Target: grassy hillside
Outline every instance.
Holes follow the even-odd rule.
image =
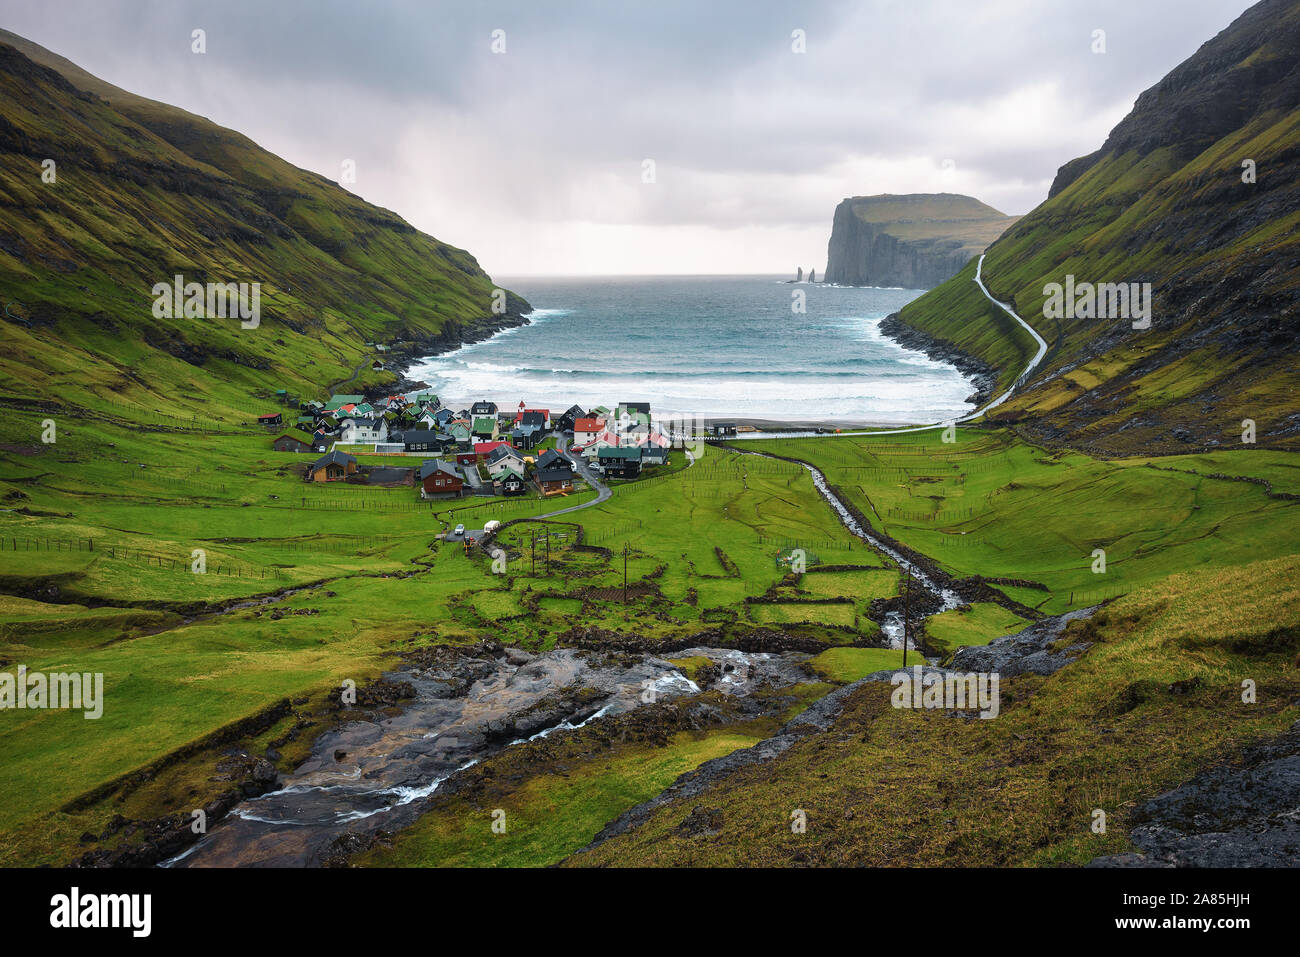
[[[239,134],[181,110],[118,90],[24,39],[0,31],[0,286],[3,290],[1,373],[15,399],[95,408],[118,402],[204,415],[255,408],[256,396],[281,388],[312,397],[366,366],[353,385],[393,378],[370,370],[368,343],[410,342],[415,350],[459,340],[516,319],[528,305],[512,295],[507,316],[492,316],[493,284],[471,255],[419,232],[393,213],[373,206],[320,176],[291,166]],[[178,274],[190,282],[261,283],[261,325],[247,330],[235,319],[155,318],[152,286]]]
[[[1123,453],[1175,452],[1193,447],[1240,446],[1243,418],[1256,421],[1259,443],[1294,448],[1300,439],[1300,376],[1293,361],[1300,341],[1300,13],[1294,0],[1266,0],[1251,9],[1145,94],[1098,152],[1063,166],[1050,197],[988,248],[983,278],[997,298],[1007,301],[1049,341],[1050,352],[1024,393],[991,416],[998,421],[1019,421],[1033,437]],[[973,266],[901,310],[901,321],[997,367],[1005,383],[1013,380],[1032,351],[1027,335],[1010,331],[973,284]],[[1064,282],[1068,273],[1079,283],[1150,282],[1153,295],[1151,328],[1142,332],[1121,318],[1044,318],[1045,285]],[[1243,160],[1254,160],[1255,183],[1243,182]]]
[[[1029,446],[1008,433],[962,429],[953,445],[941,445],[933,432],[882,438],[845,436],[821,440],[764,440],[752,447],[811,462],[882,531],[934,560],[955,577],[977,575],[1034,584],[1003,589],[1023,604],[1054,614],[1158,583],[1171,574],[1203,565],[1235,566],[1264,555],[1283,555],[1296,549],[1293,518],[1300,486],[1300,465],[1293,454],[1262,449],[1149,459],[1101,460],[1078,453]],[[1106,572],[1093,573],[1093,550],[1106,550]]]
[[[1300,647],[1300,599],[1291,587],[1300,563],[1295,556],[1172,576],[1159,587],[1121,600],[1061,640],[1093,642],[1082,658],[1049,678],[1027,675],[1002,680],[1002,710],[996,720],[963,720],[933,712],[891,707],[889,682],[862,685],[831,730],[807,734],[774,761],[743,768],[702,793],[667,803],[639,827],[567,860],[573,866],[991,866],[1077,864],[1126,848],[1127,823],[1136,801],[1182,781],[1207,763],[1234,755],[1242,745],[1279,732],[1296,720],[1300,679],[1293,660]],[[1250,678],[1261,690],[1256,704],[1242,702],[1242,682]],[[807,833],[791,833],[792,810],[807,814]],[[1107,813],[1106,833],[1093,833],[1094,810]],[[712,823],[707,835],[691,824],[703,817]]]

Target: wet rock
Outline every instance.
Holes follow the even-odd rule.
[[[1088,865],[1094,867],[1300,867],[1300,721],[1283,734],[1273,740],[1246,749],[1238,760],[1210,768],[1179,787],[1140,804],[1134,811],[1129,839],[1139,851],[1097,858]]]
[[[443,796],[501,786],[498,780],[518,780],[552,756],[592,753],[620,740],[664,744],[674,734],[770,713],[794,702],[778,689],[806,681],[804,653],[743,653],[734,649],[690,648],[687,655],[705,657],[718,664],[719,686],[708,701],[695,700],[701,690],[665,659],[615,646],[593,650],[566,648],[533,655],[485,643],[474,647],[413,649],[405,668],[358,692],[359,701],[391,701],[401,694],[401,708],[338,710],[340,721],[318,738],[311,753],[275,792],[248,802],[248,814],[229,815],[178,866],[308,866],[341,862],[373,831],[403,829]],[[526,748],[537,763],[511,761],[506,755],[515,747]]]
[[[962,646],[953,656],[950,665],[952,672],[995,672],[1004,677],[1025,673],[1050,675],[1076,659],[1077,653],[1087,647],[1087,643],[1074,643],[1065,652],[1055,652],[1049,649],[1062,636],[1069,622],[1089,618],[1101,606],[1094,606],[1043,619],[1014,635],[1000,637],[983,646]]]

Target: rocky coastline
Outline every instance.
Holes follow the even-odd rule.
[[[959,350],[949,342],[930,335],[903,323],[898,313],[893,313],[880,322],[878,329],[881,333],[904,347],[922,352],[930,359],[951,365],[972,381],[976,390],[965,400],[979,407],[993,398],[998,380],[998,372],[992,365]]]

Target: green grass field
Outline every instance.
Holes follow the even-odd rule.
[[[308,456],[272,452],[269,434],[253,426],[181,431],[113,419],[61,422],[53,445],[40,443],[43,416],[10,414],[1,435],[0,494],[9,510],[0,513],[0,658],[7,667],[104,673],[106,712],[98,722],[67,713],[30,711],[0,726],[0,765],[28,768],[31,784],[0,810],[0,833],[28,835],[6,844],[9,862],[60,862],[70,854],[68,837],[99,828],[118,808],[107,799],[72,815],[57,810],[69,801],[280,700],[323,693],[346,678],[361,681],[392,665],[395,653],[417,645],[488,638],[538,648],[552,648],[572,628],[592,626],[670,640],[715,625],[743,629],[778,623],[748,616],[749,600],[778,587],[799,597],[776,558],[792,542],[839,561],[878,565],[880,559],[845,532],[798,467],[712,451],[692,467],[622,485],[608,503],[542,524],[529,517],[595,497],[591,491],[560,499],[418,501],[415,490],[307,484],[298,477]],[[824,576],[817,593],[849,599],[848,613],[832,620],[812,614],[807,631],[845,643],[875,630],[865,618],[852,630],[864,583]],[[494,574],[489,558],[438,538],[456,522],[477,528],[490,519],[509,523],[498,542],[507,555],[505,574]],[[872,594],[890,594],[896,574],[870,571]],[[629,600],[622,603],[624,545],[628,550]],[[543,534],[553,534],[550,554],[531,542]],[[266,595],[273,604],[223,609]],[[207,571],[194,573],[195,550],[202,551]]]
[[[209,788],[210,756],[166,762],[151,780],[62,811],[71,802],[286,698],[316,700],[347,677],[361,682],[392,666],[399,651],[432,643],[492,639],[540,650],[563,644],[570,630],[594,627],[669,642],[712,627],[734,636],[752,629],[778,629],[820,639],[831,645],[812,665],[828,682],[842,683],[895,664],[899,653],[860,647],[878,632],[867,614],[873,600],[897,595],[898,569],[846,531],[798,465],[712,448],[695,464],[619,485],[608,502],[545,522],[532,517],[594,496],[419,502],[415,490],[304,484],[299,475],[306,456],[272,452],[263,430],[233,423],[201,429],[133,423],[117,415],[61,422],[54,445],[40,443],[43,416],[20,411],[6,417],[0,444],[0,658],[6,668],[103,672],[106,686],[105,716],[95,722],[67,712],[25,712],[0,724],[0,766],[23,767],[26,786],[0,809],[5,863],[63,863],[76,853],[76,838],[126,808],[144,816],[182,807]],[[961,429],[952,447],[929,435],[765,441],[752,446],[812,462],[879,527],[956,574],[1006,579],[1005,594],[1048,613],[1122,594],[1157,596],[1171,575],[1293,553],[1289,500],[1270,497],[1265,485],[1211,475],[1263,477],[1278,491],[1296,487],[1291,457],[1265,451],[1112,462],[1029,447],[1008,433]],[[658,771],[629,780],[627,766],[594,771],[571,800],[589,805],[581,824],[532,822],[536,840],[502,859],[521,862],[553,861],[622,800],[640,799],[681,770],[739,743],[723,735],[712,742],[684,738],[653,758]],[[984,603],[927,622],[932,645],[948,650],[1019,630],[1025,620],[999,606]],[[439,537],[454,524],[479,527],[491,518],[507,523],[498,538],[506,569]],[[409,854],[486,861],[456,823]],[[794,575],[778,560],[795,547],[809,555],[810,571]],[[1106,574],[1092,573],[1094,547],[1107,551]],[[306,743],[285,750],[280,768],[290,770]],[[206,573],[193,572],[195,550],[203,551]]]
[[[1217,473],[1270,477],[1279,492],[1294,486],[1295,455],[1261,449],[1174,457],[1168,460],[1102,460],[1071,452],[1049,452],[1021,442],[1009,432],[959,428],[955,444],[942,444],[939,431],[906,435],[758,441],[752,447],[811,462],[882,531],[939,562],[950,573],[1037,583],[1047,591],[1011,586],[1016,600],[1052,614],[1152,585],[1174,573],[1203,566],[1232,567],[1257,558],[1294,552],[1295,501],[1270,497],[1264,485],[1211,477]],[[1105,551],[1104,572],[1093,552]]]

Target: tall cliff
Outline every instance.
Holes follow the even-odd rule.
[[[927,289],[945,282],[1019,219],[1004,214],[971,197],[946,193],[930,194],[882,195],[844,199],[835,210],[824,282],[848,285],[896,286]]]

